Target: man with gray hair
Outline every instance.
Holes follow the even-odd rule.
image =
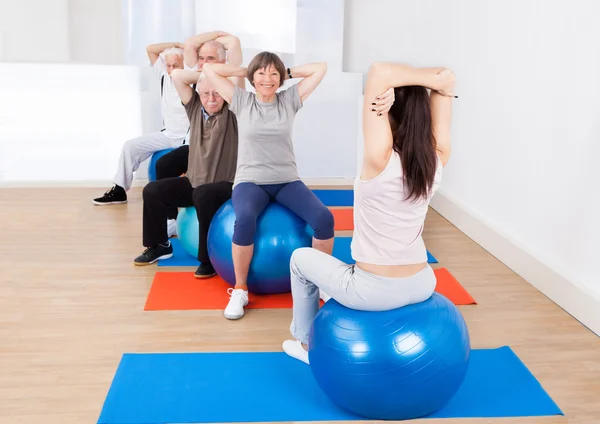
[[[185,64],[184,69],[200,72],[202,71],[204,63],[225,63],[226,61],[236,66],[241,66],[242,62],[242,54],[239,39],[231,34],[221,31],[214,31],[196,35],[187,39],[184,46],[184,56]],[[187,171],[190,144],[188,143],[161,157],[156,164],[156,173],[157,179],[161,179],[183,174]],[[170,213],[169,222],[171,222],[172,213]]]
[[[182,69],[184,64],[184,45],[176,42],[149,45],[146,50],[154,71],[160,82],[161,108],[163,127],[160,131],[129,140],[124,145],[118,162],[117,171],[113,181],[114,186],[102,196],[93,200],[96,205],[122,204],[127,202],[127,192],[131,186],[134,172],[138,169],[141,163],[147,159],[154,153],[161,150],[178,147],[184,144],[189,128],[189,120],[170,75],[174,69]],[[170,231],[174,231],[174,226]]]
[[[173,208],[195,206],[199,225],[199,243],[197,259],[201,262],[195,273],[195,278],[210,278],[216,274],[208,256],[207,243],[208,229],[213,216],[222,205],[231,198],[233,182],[237,165],[238,137],[237,119],[227,104],[201,72],[190,70],[175,70],[172,76],[177,90],[190,120],[189,151],[189,165],[185,176],[161,179],[150,183],[143,189],[143,245],[146,249],[134,260],[134,264],[140,266],[152,264],[161,259],[167,259],[173,255],[173,248],[168,237],[166,219]],[[230,63],[240,66],[242,62],[242,55],[239,40],[233,36],[227,35],[217,38],[217,42],[228,47]],[[245,78],[231,78],[234,84],[245,88]]]
[[[228,51],[229,55],[229,63],[235,64],[241,56],[241,51],[239,45],[239,39],[226,32],[220,31],[214,31],[206,33],[200,34],[189,38],[185,41],[184,52],[185,68],[201,71],[204,63],[225,63]]]

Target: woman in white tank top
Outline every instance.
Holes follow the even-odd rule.
[[[363,107],[363,126],[364,148],[362,168],[355,181],[354,214],[354,233],[352,243],[352,256],[356,264],[350,265],[322,252],[309,248],[297,249],[291,257],[293,316],[290,330],[294,339],[283,342],[283,350],[293,357],[308,363],[308,339],[311,326],[319,308],[319,297],[333,298],[346,307],[368,311],[390,310],[426,300],[433,294],[437,280],[427,261],[427,253],[422,238],[423,227],[430,200],[441,181],[442,170],[450,156],[450,123],[455,81],[452,71],[442,68],[419,68],[393,63],[376,63],[371,66],[366,84]],[[393,94],[391,107],[387,94]]]

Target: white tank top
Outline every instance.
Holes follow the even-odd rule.
[[[437,167],[432,191],[427,198],[405,200],[406,196],[401,159],[397,152],[393,151],[386,167],[378,176],[369,180],[361,180],[360,173],[356,178],[354,188],[354,232],[351,246],[352,256],[355,261],[378,265],[409,265],[427,262],[427,252],[422,237],[424,223],[430,201],[441,181],[443,166],[439,158],[437,158]]]

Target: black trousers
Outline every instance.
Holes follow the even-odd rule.
[[[157,161],[155,167],[157,180],[168,178],[181,176],[187,172],[189,151],[189,145],[184,145],[179,147],[163,156]]]
[[[205,263],[209,262],[207,243],[207,237],[209,226],[214,215],[225,202],[231,198],[233,184],[229,182],[221,182],[206,184],[193,188],[187,177],[175,177],[155,181],[146,185],[143,191],[143,246],[148,247],[167,243],[168,239],[167,228],[167,217],[169,209],[180,207],[188,207],[193,205],[195,207],[199,223],[199,239],[198,260]]]
[[[159,180],[169,178],[178,177],[187,172],[189,151],[189,145],[184,145],[179,147],[163,156],[157,161],[155,166],[156,174],[156,179]],[[177,215],[177,207],[168,208],[167,219],[176,219]]]

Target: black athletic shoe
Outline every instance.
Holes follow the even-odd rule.
[[[170,242],[168,246],[160,245],[160,244],[146,249],[143,253],[134,260],[134,264],[140,266],[148,265],[152,264],[161,259],[167,259],[173,257],[173,248]]]
[[[216,275],[216,273],[211,263],[207,262],[208,263],[201,263],[195,272],[194,276],[197,278],[202,278],[200,279],[208,278],[212,277]]]
[[[122,204],[127,203],[127,195],[125,191],[122,187],[116,185],[109,190],[101,197],[94,199],[93,203],[97,205],[101,205]]]

